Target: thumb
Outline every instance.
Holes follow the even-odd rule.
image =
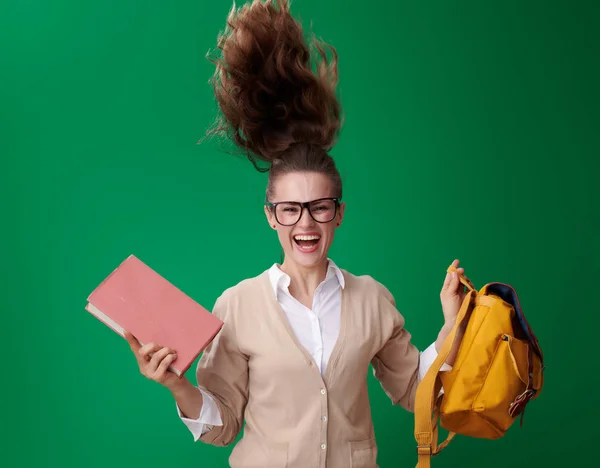
[[[449,289],[453,294],[457,294],[460,288],[461,283],[460,282],[459,276],[457,272],[453,272],[452,275],[451,283],[450,284]]]
[[[124,336],[133,351],[136,352],[141,348],[141,344],[139,342],[132,333],[126,330],[124,332]]]

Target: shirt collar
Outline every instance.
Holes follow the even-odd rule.
[[[274,263],[268,272],[271,284],[276,296],[279,289],[286,291],[288,288],[291,281],[290,277],[280,269],[280,264]],[[330,259],[328,259],[328,266],[326,276],[324,282],[328,282],[334,278],[336,278],[342,290],[345,286],[345,282],[343,274],[340,268]]]

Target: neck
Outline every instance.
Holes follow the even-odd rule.
[[[286,259],[281,266],[281,270],[285,273],[290,276],[290,285],[289,289],[291,294],[297,298],[301,297],[312,298],[317,287],[326,278],[328,264],[328,260],[325,259],[317,265],[312,267],[304,267],[291,262]]]

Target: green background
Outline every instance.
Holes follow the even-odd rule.
[[[0,455],[6,467],[226,466],[230,450],[197,443],[179,420],[169,391],[141,376],[125,342],[84,310],[87,295],[126,255],[135,254],[209,309],[223,289],[264,270],[280,259],[277,238],[264,219],[262,204],[266,179],[245,160],[225,154],[216,142],[195,144],[216,115],[208,79],[213,69],[204,54],[214,45],[232,3],[228,0],[182,0],[26,1],[4,0],[0,8],[0,130],[2,227],[1,332],[3,357]],[[296,0],[292,8],[305,25],[336,47],[340,55],[340,93],[347,121],[334,152],[345,183],[346,218],[330,254],[336,263],[356,274],[371,274],[391,290],[419,349],[432,343],[442,322],[439,294],[447,265],[457,257],[478,287],[491,280],[513,284],[548,360],[544,393],[528,407],[523,429],[516,424],[502,440],[488,441],[459,437],[433,462],[436,467],[522,467],[572,464],[575,456],[593,460],[598,385],[596,329],[598,325],[599,215],[599,2],[589,1],[402,1]],[[380,468],[414,466],[416,460],[412,415],[391,405],[376,381],[369,375]]]

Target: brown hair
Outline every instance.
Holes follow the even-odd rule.
[[[336,95],[336,86],[338,81],[337,54],[334,48],[314,38],[312,44],[317,53],[316,70],[312,71],[312,61],[311,50],[304,38],[301,26],[291,15],[288,0],[253,0],[236,11],[235,5],[228,16],[226,31],[220,34],[217,47],[222,53],[221,57],[208,57],[217,67],[211,81],[221,113],[215,126],[207,134],[225,136],[242,150],[258,171],[269,172],[267,200],[273,195],[273,184],[276,178],[286,173],[298,171],[310,171],[326,174],[334,185],[334,196],[342,198],[341,178],[334,161],[328,153],[337,141],[342,122],[341,107]],[[261,167],[260,162],[268,163],[268,168]],[[327,50],[331,52],[332,58],[328,61]]]

